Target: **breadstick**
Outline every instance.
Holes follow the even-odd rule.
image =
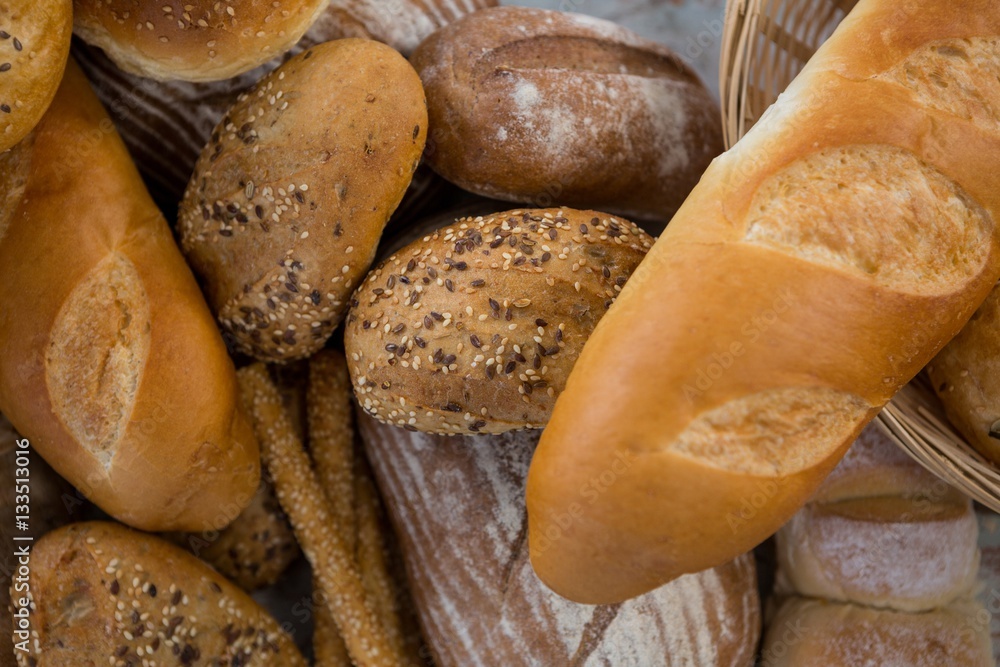
[[[310,451],[317,475],[324,490],[338,530],[349,552],[355,554],[357,539],[357,524],[354,508],[354,433],[351,423],[350,383],[345,358],[333,350],[323,350],[309,360],[309,382],[306,397],[310,439]],[[316,605],[313,646],[317,664],[323,667],[350,666],[346,647],[326,606]],[[320,588],[314,576],[314,589]]]
[[[396,586],[389,572],[385,546],[379,516],[378,495],[369,472],[360,460],[356,466],[355,487],[357,521],[358,525],[357,558],[368,597],[394,646],[398,651],[403,652],[402,632]]]
[[[379,623],[371,606],[366,599],[364,587],[354,559],[338,533],[332,529],[333,517],[324,493],[301,443],[295,436],[278,392],[263,365],[258,363],[239,371],[239,381],[245,403],[261,445],[265,463],[273,476],[279,501],[290,518],[303,551],[312,565],[329,608],[344,639],[353,662],[359,667],[395,667],[403,661]]]

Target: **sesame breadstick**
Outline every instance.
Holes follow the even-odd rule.
[[[243,397],[261,445],[265,463],[273,476],[279,501],[290,518],[303,551],[312,565],[329,608],[344,639],[353,662],[359,667],[395,667],[403,662],[382,628],[365,596],[364,586],[354,560],[339,534],[333,530],[332,512],[302,444],[295,436],[278,392],[262,364],[257,363],[238,372]]]
[[[356,512],[358,525],[357,558],[368,597],[371,602],[390,639],[398,651],[403,652],[402,632],[396,586],[389,572],[386,554],[386,550],[379,518],[379,500],[377,490],[364,465],[359,462],[355,479]]]
[[[350,383],[345,358],[333,350],[323,350],[309,360],[309,384],[307,392],[307,408],[310,438],[310,451],[317,475],[324,490],[338,530],[349,552],[355,554],[357,539],[357,524],[354,508],[354,433],[351,423]],[[350,663],[346,646],[326,605],[317,605],[313,644],[317,664],[323,667],[349,667]],[[320,586],[314,576],[314,590]]]

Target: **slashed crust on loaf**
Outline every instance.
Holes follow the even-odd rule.
[[[53,407],[71,434],[108,469],[130,418],[149,352],[151,326],[148,299],[140,276],[127,256],[113,252],[97,265],[71,292],[54,322],[46,355],[46,376]]]
[[[492,433],[543,426],[586,340],[652,244],[652,239],[633,223],[596,212],[567,209],[517,210],[457,220],[398,251],[373,270],[354,296],[345,331],[345,346],[355,392],[366,413],[396,426],[441,434]]]

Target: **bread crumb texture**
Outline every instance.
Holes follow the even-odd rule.
[[[1000,99],[1000,37],[977,37],[964,39],[950,39],[931,42],[918,49],[895,67],[877,77],[897,84],[912,91],[923,106],[948,113],[972,122],[983,129],[994,133],[1000,131],[1000,110],[993,101]]]
[[[492,433],[544,426],[586,340],[654,241],[634,224],[601,213],[550,209],[511,211],[484,217],[464,218],[405,247],[373,270],[355,295],[345,329],[345,344],[355,392],[364,411],[380,420],[409,429],[443,434]]]
[[[831,450],[848,440],[869,413],[871,406],[859,396],[823,387],[793,387],[773,389],[748,395],[728,402],[696,417],[670,446],[671,450],[683,453],[704,463],[724,469],[769,477],[791,475],[819,464],[830,456]]]
[[[857,145],[823,150],[800,159],[767,179],[759,188],[751,204],[746,224],[745,239],[818,264],[831,266],[870,278],[875,284],[900,292],[925,296],[952,294],[980,273],[989,254],[993,223],[988,213],[957,184],[906,150],[883,145]]]
[[[136,268],[124,254],[114,252],[96,266],[73,290],[62,307],[52,328],[45,361],[47,382],[53,409],[68,431],[108,469],[129,422],[149,352],[151,323],[147,296]]]
[[[195,557],[157,538],[135,532],[116,524],[95,522],[70,525],[44,537],[34,549],[32,563],[38,576],[33,576],[30,603],[32,635],[29,653],[17,652],[20,667],[58,667],[66,665],[108,665],[112,667],[221,665],[242,667],[259,666],[305,667],[306,662],[278,624],[248,596]]]

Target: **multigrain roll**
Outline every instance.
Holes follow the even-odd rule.
[[[612,23],[575,14],[517,7],[503,7],[476,12],[439,30],[422,43],[411,58],[428,91],[431,131],[427,161],[440,175],[463,188],[485,196],[544,207],[557,203],[583,208],[593,208],[663,223],[669,220],[714,157],[723,152],[718,107],[697,76],[675,53]]]
[[[259,483],[259,455],[255,439],[238,402],[234,368],[203,297],[162,216],[148,196],[126,150],[79,69],[71,63],[52,105],[31,137],[0,157],[0,261],[5,278],[0,284],[0,408],[43,458],[87,497],[117,519],[143,529],[160,531],[217,529],[249,503]]]
[[[214,132],[197,165],[181,207],[178,225],[183,249],[203,285],[224,333],[237,350],[263,361],[280,362],[303,358],[320,349],[339,324],[350,294],[370,266],[384,226],[404,194],[423,151],[427,124],[426,107],[421,84],[413,69],[395,50],[373,41],[346,39],[314,46],[267,76],[241,97]]]
[[[73,0],[6,0],[0,7],[0,152],[5,151],[23,139],[37,124],[53,99],[62,77],[68,57],[72,32]]]
[[[927,367],[928,375],[950,421],[973,447],[993,463],[1000,464],[1000,289],[994,288],[966,326],[935,358]]]
[[[296,43],[327,7],[327,0],[269,0],[265,2],[223,2],[212,0],[74,0],[75,33],[86,41],[101,48],[121,69],[134,74],[161,80],[210,81],[227,79],[252,69],[283,53]]]
[[[769,627],[761,654],[760,667],[857,667],[864,665],[883,667],[990,667],[994,665],[990,637],[990,613],[980,604],[970,600],[922,614],[912,614],[804,598],[790,598],[783,605]]]
[[[399,250],[372,271],[354,296],[345,331],[345,346],[354,389],[363,410],[381,421],[410,429],[442,434],[493,433],[544,426],[584,342],[651,246],[653,240],[633,223],[597,212],[566,209],[515,210],[459,220]]]
[[[189,553],[156,537],[135,532],[113,523],[96,522],[71,524],[41,538],[31,553],[32,579],[26,602],[30,603],[28,652],[18,652],[20,667],[63,667],[67,665],[220,665],[303,667],[307,664],[289,635],[245,593]]]

